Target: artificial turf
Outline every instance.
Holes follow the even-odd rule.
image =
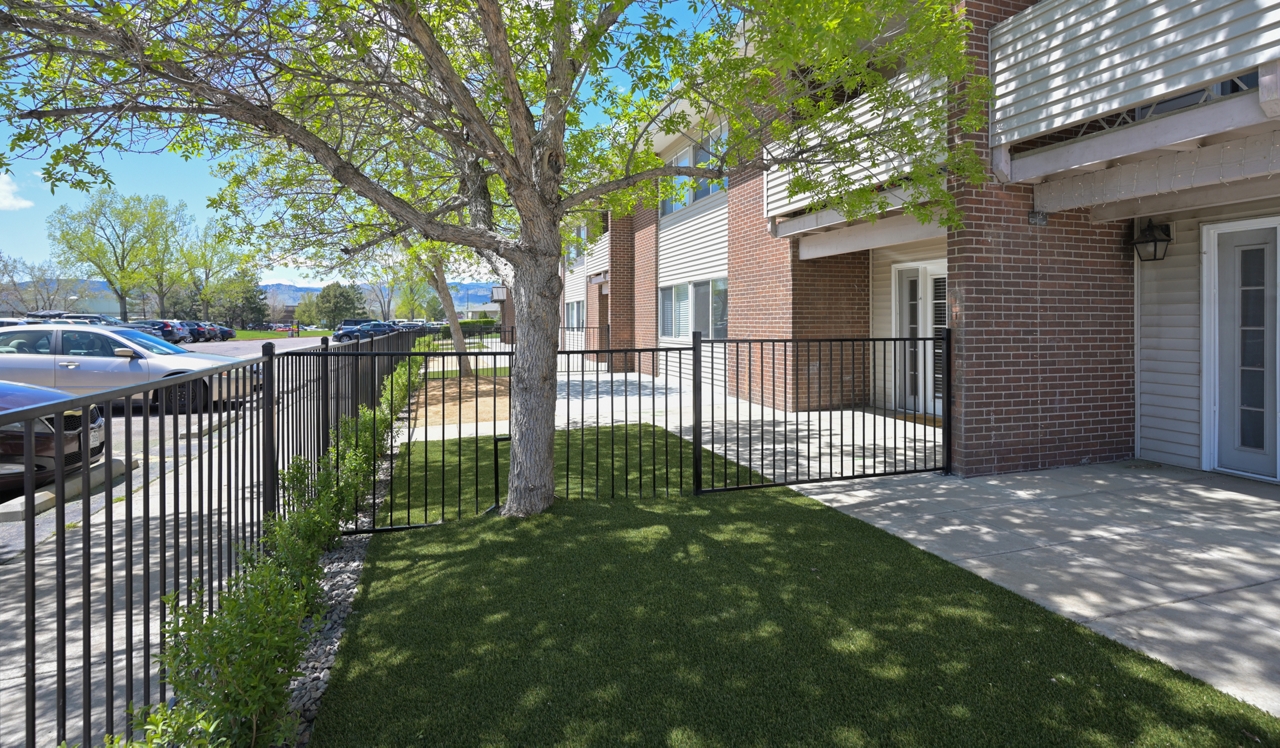
[[[694,497],[686,493],[626,499],[600,495],[560,501],[547,513],[524,521],[489,515],[372,538],[356,604],[316,724],[312,746],[497,745],[841,746],[1280,745],[1280,721],[1173,669],[1115,643],[882,531],[784,488]]]

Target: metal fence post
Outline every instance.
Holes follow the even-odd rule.
[[[693,384],[693,455],[694,489],[695,495],[701,495],[703,486],[701,413],[702,409],[702,382],[701,359],[702,335],[701,331],[694,331],[692,356],[693,362],[692,380]]]
[[[952,330],[944,327],[942,338],[944,349],[942,358],[943,364],[943,382],[944,386],[943,409],[943,431],[944,473],[950,475],[952,471],[952,350]]]
[[[275,383],[275,345],[267,341],[261,348],[264,356],[262,389],[263,457],[263,475],[264,517],[276,514],[278,505],[278,486],[276,440]]]
[[[321,456],[327,455],[330,449],[331,428],[330,375],[330,357],[323,355],[320,358],[320,396],[321,400],[320,415],[321,439]],[[322,337],[320,343],[320,350],[321,354],[327,354],[329,350],[329,337]]]

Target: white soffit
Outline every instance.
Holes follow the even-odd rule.
[[[1280,130],[1199,148],[1189,151],[1172,153],[1094,172],[1041,183],[1035,186],[1035,210],[1052,213],[1230,183],[1280,173]]]
[[[804,235],[799,238],[799,259],[808,260],[840,254],[933,239],[945,239],[947,233],[945,228],[935,223],[922,224],[910,215],[899,215],[824,233]]]
[[[1006,180],[1014,182],[1036,181],[1053,174],[1221,133],[1266,123],[1271,118],[1262,106],[1258,92],[1249,92],[1183,111],[1165,114],[1111,131],[1094,134],[1012,158]]]

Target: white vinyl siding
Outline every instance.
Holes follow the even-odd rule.
[[[1175,239],[1164,260],[1144,263],[1138,269],[1141,278],[1138,302],[1140,351],[1138,399],[1141,458],[1193,468],[1200,468],[1200,235],[1197,221],[1182,221],[1175,224]]]
[[[728,227],[727,192],[721,191],[669,216],[663,217],[660,222],[658,236],[658,286],[666,286],[698,280],[727,277],[728,271]]]
[[[584,262],[578,264],[576,269],[567,269],[563,294],[565,304],[586,300],[588,280],[591,275],[608,270],[609,266],[609,234],[605,233],[591,245],[587,252]]]
[[[871,249],[871,335],[875,338],[895,337],[893,326],[893,266],[897,264],[925,262],[936,260],[945,260],[947,256],[946,240],[943,238],[889,247]]]
[[[787,168],[775,167],[764,174],[764,216],[769,217],[784,216],[801,210],[809,206],[814,198],[810,193],[802,193],[792,196],[788,194],[791,176]],[[854,108],[853,118],[861,127],[874,127],[882,115],[872,110],[870,100],[851,103]],[[882,184],[899,165],[894,159],[886,159],[875,165],[867,176],[871,184]],[[895,82],[912,90],[915,97],[931,95],[932,89],[928,80],[903,78]],[[840,131],[832,128],[833,132],[815,132],[808,142],[815,142],[820,138],[840,137]],[[909,112],[893,112],[894,116],[899,118],[908,116]],[[832,167],[827,167],[822,173],[831,173]],[[866,168],[867,164],[859,164],[859,168]]]
[[[990,34],[990,69],[996,95],[991,107],[990,138],[992,145],[1012,143],[1194,89],[1248,71],[1273,58],[1280,43],[1280,5],[1252,0],[1044,0],[994,27]]]

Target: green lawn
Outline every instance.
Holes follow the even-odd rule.
[[[289,337],[288,333],[272,331],[256,331],[236,330],[236,339],[247,340],[260,340],[287,338]],[[315,337],[332,336],[332,331],[305,331],[301,331],[300,337]]]
[[[575,499],[600,496],[639,497],[662,497],[692,493],[692,455],[688,445],[673,434],[648,424],[557,432],[556,457],[557,496]],[[493,505],[495,490],[505,500],[509,441],[498,442],[499,470],[496,483],[493,462],[495,447],[492,435],[414,443],[400,454],[393,469],[391,498],[380,503],[377,514],[379,526],[420,524],[469,517]],[[718,481],[751,482],[752,473],[717,456],[707,455],[708,470],[714,467]],[[741,472],[737,479],[727,475],[726,463]],[[764,480],[758,475],[754,475],[754,483]]]
[[[488,368],[473,368],[473,376],[484,377],[509,377],[509,367],[490,367]],[[427,374],[427,379],[452,379],[460,376],[460,370],[456,368],[451,369],[437,370],[430,370]]]
[[[1280,745],[1280,721],[872,527],[783,488],[696,497],[685,495],[562,500],[547,514],[521,522],[491,515],[373,537],[353,615],[320,712],[312,746],[498,745],[843,746],[1043,746]],[[561,438],[560,460],[572,446]]]

